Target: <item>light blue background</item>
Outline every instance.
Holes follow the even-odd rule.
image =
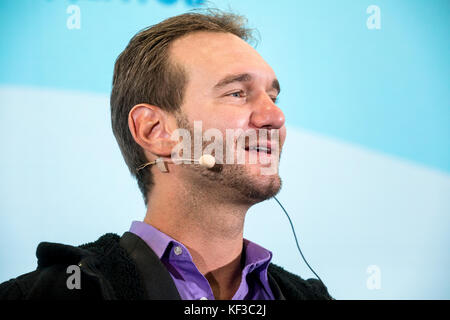
[[[258,28],[260,39],[257,49],[277,73],[282,89],[280,104],[286,115],[289,132],[281,170],[285,182],[280,197],[292,216],[305,253],[334,296],[341,299],[407,299],[450,298],[449,255],[449,175],[450,169],[449,24],[450,2],[434,0],[360,1],[277,1],[211,1],[220,8],[229,8],[248,17],[250,27]],[[108,98],[115,59],[136,32],[167,17],[191,10],[195,1],[53,0],[0,1],[0,127],[2,156],[0,160],[0,222],[0,282],[35,268],[34,249],[41,240],[79,244],[93,240],[105,232],[125,232],[133,219],[142,220],[145,211],[137,186],[128,173],[110,129]],[[276,262],[305,277],[311,276],[298,257],[290,230],[279,208],[271,200],[252,208],[246,223],[246,237],[270,248]],[[368,290],[366,267],[374,263],[382,270],[382,289]],[[369,30],[366,25],[368,6],[374,4],[381,8],[381,30]],[[73,3],[81,8],[81,29],[68,30],[66,9]]]

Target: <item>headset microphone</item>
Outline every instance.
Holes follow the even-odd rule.
[[[167,158],[160,157],[153,161],[145,163],[136,169],[137,172],[141,170],[150,165],[156,165],[160,171],[164,172],[168,171],[166,166],[165,164],[166,162],[170,162],[175,163],[181,161],[190,161],[194,163],[197,163],[203,167],[209,168],[213,168],[216,164],[216,160],[212,155],[208,154],[203,154],[198,160],[190,159],[178,158],[174,160]]]
[[[190,161],[194,163],[197,163],[203,167],[209,168],[213,168],[216,163],[216,159],[212,155],[208,154],[203,154],[198,160],[190,159],[176,159],[175,161],[171,159],[165,158],[160,157],[155,160],[151,162],[146,163],[136,169],[138,171],[139,171],[146,167],[150,165],[155,165],[155,163],[161,172],[167,172],[166,162],[170,162],[175,163],[179,161]],[[308,267],[321,283],[325,286],[323,282],[316,272],[312,268],[307,261],[302,252],[299,245],[295,230],[289,215],[283,206],[278,199],[274,195],[273,199],[274,198],[288,218],[295,240],[297,248],[303,260]]]

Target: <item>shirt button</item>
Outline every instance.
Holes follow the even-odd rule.
[[[182,252],[182,248],[180,246],[176,246],[174,249],[175,256],[176,254],[177,256],[181,254]]]
[[[208,300],[208,298],[206,297],[201,297],[200,300]]]

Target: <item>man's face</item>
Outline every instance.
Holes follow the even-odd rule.
[[[195,32],[176,40],[172,45],[170,53],[171,61],[183,67],[188,77],[181,108],[182,116],[179,124],[192,132],[194,121],[201,121],[203,132],[213,127],[223,133],[225,148],[249,148],[249,140],[242,146],[238,146],[237,138],[233,140],[231,147],[225,138],[227,129],[257,130],[265,129],[272,133],[276,129],[280,139],[272,142],[271,150],[278,148],[280,152],[286,136],[285,120],[282,111],[275,105],[274,101],[279,93],[279,87],[274,71],[251,46],[238,37],[229,33]],[[245,164],[227,164],[224,153],[224,164],[219,171],[188,165],[186,172],[188,179],[203,179],[208,178],[209,182],[214,181],[245,198],[256,202],[264,200],[276,194],[282,185],[277,171],[279,154],[274,152],[268,157],[276,163],[276,170],[271,174],[261,174],[272,164],[266,163],[249,163],[250,152],[259,156],[260,151],[252,150],[242,150],[245,155]],[[259,136],[257,143],[264,145],[270,139],[270,135],[266,138]],[[273,145],[279,141],[279,146]]]

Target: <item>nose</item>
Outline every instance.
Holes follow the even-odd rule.
[[[277,106],[267,94],[261,94],[261,96],[256,102],[254,109],[251,114],[250,119],[250,124],[257,128],[262,128],[279,129],[284,126],[285,122],[285,118],[284,114],[281,109]]]

